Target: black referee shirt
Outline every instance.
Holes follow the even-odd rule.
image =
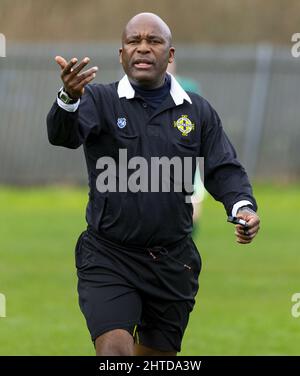
[[[97,168],[97,160],[102,157],[111,157],[118,165],[119,149],[126,149],[128,159],[141,155],[149,164],[152,157],[204,157],[204,186],[213,197],[224,204],[227,214],[231,214],[233,205],[242,200],[250,201],[256,211],[256,204],[246,172],[236,158],[236,152],[225,134],[217,113],[205,99],[194,93],[184,91],[175,79],[171,76],[170,91],[163,102],[154,110],[149,108],[149,104],[133,89],[126,75],[121,81],[106,85],[98,84],[88,84],[76,112],[69,112],[54,103],[47,117],[48,138],[51,144],[75,149],[83,144],[89,179],[89,200],[86,212],[86,219],[89,225],[108,239],[126,245],[154,246],[159,245],[166,246],[180,240],[192,231],[192,204],[186,203],[187,191],[178,192],[171,188],[171,192],[140,192],[99,192],[96,185],[97,177],[105,170]],[[115,174],[118,182],[119,172],[117,167]],[[128,172],[128,178],[134,172],[131,168]],[[174,181],[171,168],[170,181]],[[152,185],[149,171],[149,187]],[[193,176],[196,169],[193,163]]]

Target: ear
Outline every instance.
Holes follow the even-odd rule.
[[[174,61],[175,55],[175,49],[174,47],[170,47],[169,52],[169,57],[168,62],[171,63]]]
[[[119,50],[119,61],[121,65],[122,63],[122,53],[123,49],[121,47]]]

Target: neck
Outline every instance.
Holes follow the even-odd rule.
[[[148,82],[150,81],[137,81],[130,78],[129,79],[130,83],[135,86],[141,89],[148,90],[156,89],[161,87],[164,85],[165,81],[166,74],[164,74],[164,76],[158,81],[152,82],[154,81]]]

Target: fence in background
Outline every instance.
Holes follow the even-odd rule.
[[[178,45],[176,53],[178,75],[192,78],[200,84],[202,94],[215,107],[221,118],[225,129],[237,150],[239,158],[253,177],[265,179],[296,179],[300,177],[300,126],[299,122],[300,108],[300,59],[292,58],[290,49],[268,46],[247,47],[239,46],[192,46]],[[96,80],[104,83],[118,80],[123,75],[118,60],[118,44],[86,44],[16,44],[7,46],[7,58],[0,58],[0,183],[15,184],[28,184],[62,182],[85,183],[87,178],[82,148],[74,151],[49,145],[47,137],[45,118],[60,86],[59,70],[54,60],[55,55],[60,54],[68,58],[90,56],[93,65],[101,67]]]

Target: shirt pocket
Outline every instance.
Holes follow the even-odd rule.
[[[128,159],[139,155],[139,149],[140,139],[139,135],[135,134],[128,134],[122,133],[124,134],[118,134],[117,138],[118,150],[122,149],[125,151],[124,149],[126,149]]]

